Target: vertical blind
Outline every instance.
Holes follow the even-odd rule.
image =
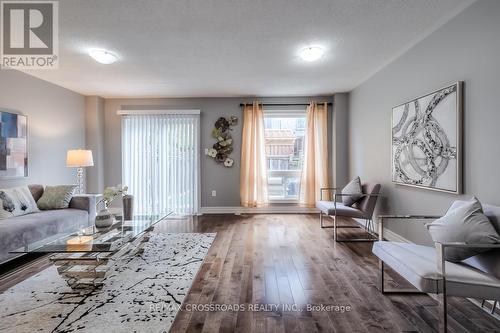
[[[198,140],[199,126],[199,115],[191,114],[182,115],[178,114],[129,114],[122,117],[122,176],[123,184],[129,186],[129,193],[134,196],[134,212],[140,214],[154,214],[172,212],[179,214],[196,214],[198,206],[198,187],[199,144]]]

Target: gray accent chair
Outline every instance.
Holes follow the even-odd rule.
[[[346,196],[350,194],[337,192],[337,188],[321,188],[320,201],[316,202],[316,206],[320,211],[319,219],[321,228],[334,228],[334,240],[337,242],[347,242],[374,241],[377,239],[373,229],[373,214],[381,188],[381,184],[366,183],[362,185],[362,198],[351,207],[343,205],[339,200],[342,196]],[[338,238],[338,228],[362,228],[366,231],[367,237],[363,238]],[[365,225],[361,226],[356,223],[356,225],[339,225],[336,217],[341,217],[359,219],[365,219]],[[333,226],[327,226],[323,224],[324,215],[333,218]],[[324,194],[328,192],[331,194],[328,200],[324,200]]]
[[[373,254],[379,258],[380,266],[380,289],[382,293],[423,293],[430,294],[436,298],[439,304],[439,332],[447,332],[447,296],[453,296],[494,301],[493,306],[500,300],[500,244],[487,245],[456,243],[435,243],[434,247],[408,243],[384,241],[384,222],[388,219],[393,219],[401,221],[411,221],[440,218],[437,216],[400,215],[380,215],[378,226],[379,241],[374,243],[372,250]],[[452,248],[487,248],[492,250],[474,256],[458,263],[445,261],[444,256],[445,249]],[[413,285],[417,289],[387,289],[384,284],[385,277],[384,268],[386,264]],[[500,233],[500,207],[488,205],[483,205],[484,212],[493,224],[496,230]]]
[[[58,234],[65,234],[74,232],[86,227],[93,225],[96,213],[96,207],[95,196],[83,195],[77,195],[72,198],[68,209],[48,210],[4,219],[0,219],[0,264],[20,256],[19,254],[12,254],[8,252],[24,247],[27,244],[50,238]],[[36,202],[42,195],[45,188],[41,185],[28,185],[30,191]]]

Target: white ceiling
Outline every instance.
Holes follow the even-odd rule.
[[[58,70],[29,71],[32,75],[83,94],[110,97],[265,96],[321,95],[351,90],[378,70],[469,5],[473,0],[240,0],[60,0],[60,65]],[[98,64],[86,54],[90,48],[105,48],[119,55],[119,61],[111,65]],[[310,45],[320,45],[326,50],[325,56],[319,62],[307,63],[298,58],[298,50]]]

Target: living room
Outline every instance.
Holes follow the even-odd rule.
[[[42,1],[1,1],[0,124],[0,332],[198,332],[500,332],[500,201],[493,185],[500,183],[500,174],[494,167],[499,158],[499,101],[500,0],[349,1],[323,0],[312,2],[279,0],[267,1],[46,0]]]

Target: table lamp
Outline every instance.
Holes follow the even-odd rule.
[[[84,193],[83,176],[83,167],[94,166],[92,152],[91,150],[83,150],[79,149],[77,150],[68,150],[67,155],[67,167],[77,167],[78,189],[78,193]]]

